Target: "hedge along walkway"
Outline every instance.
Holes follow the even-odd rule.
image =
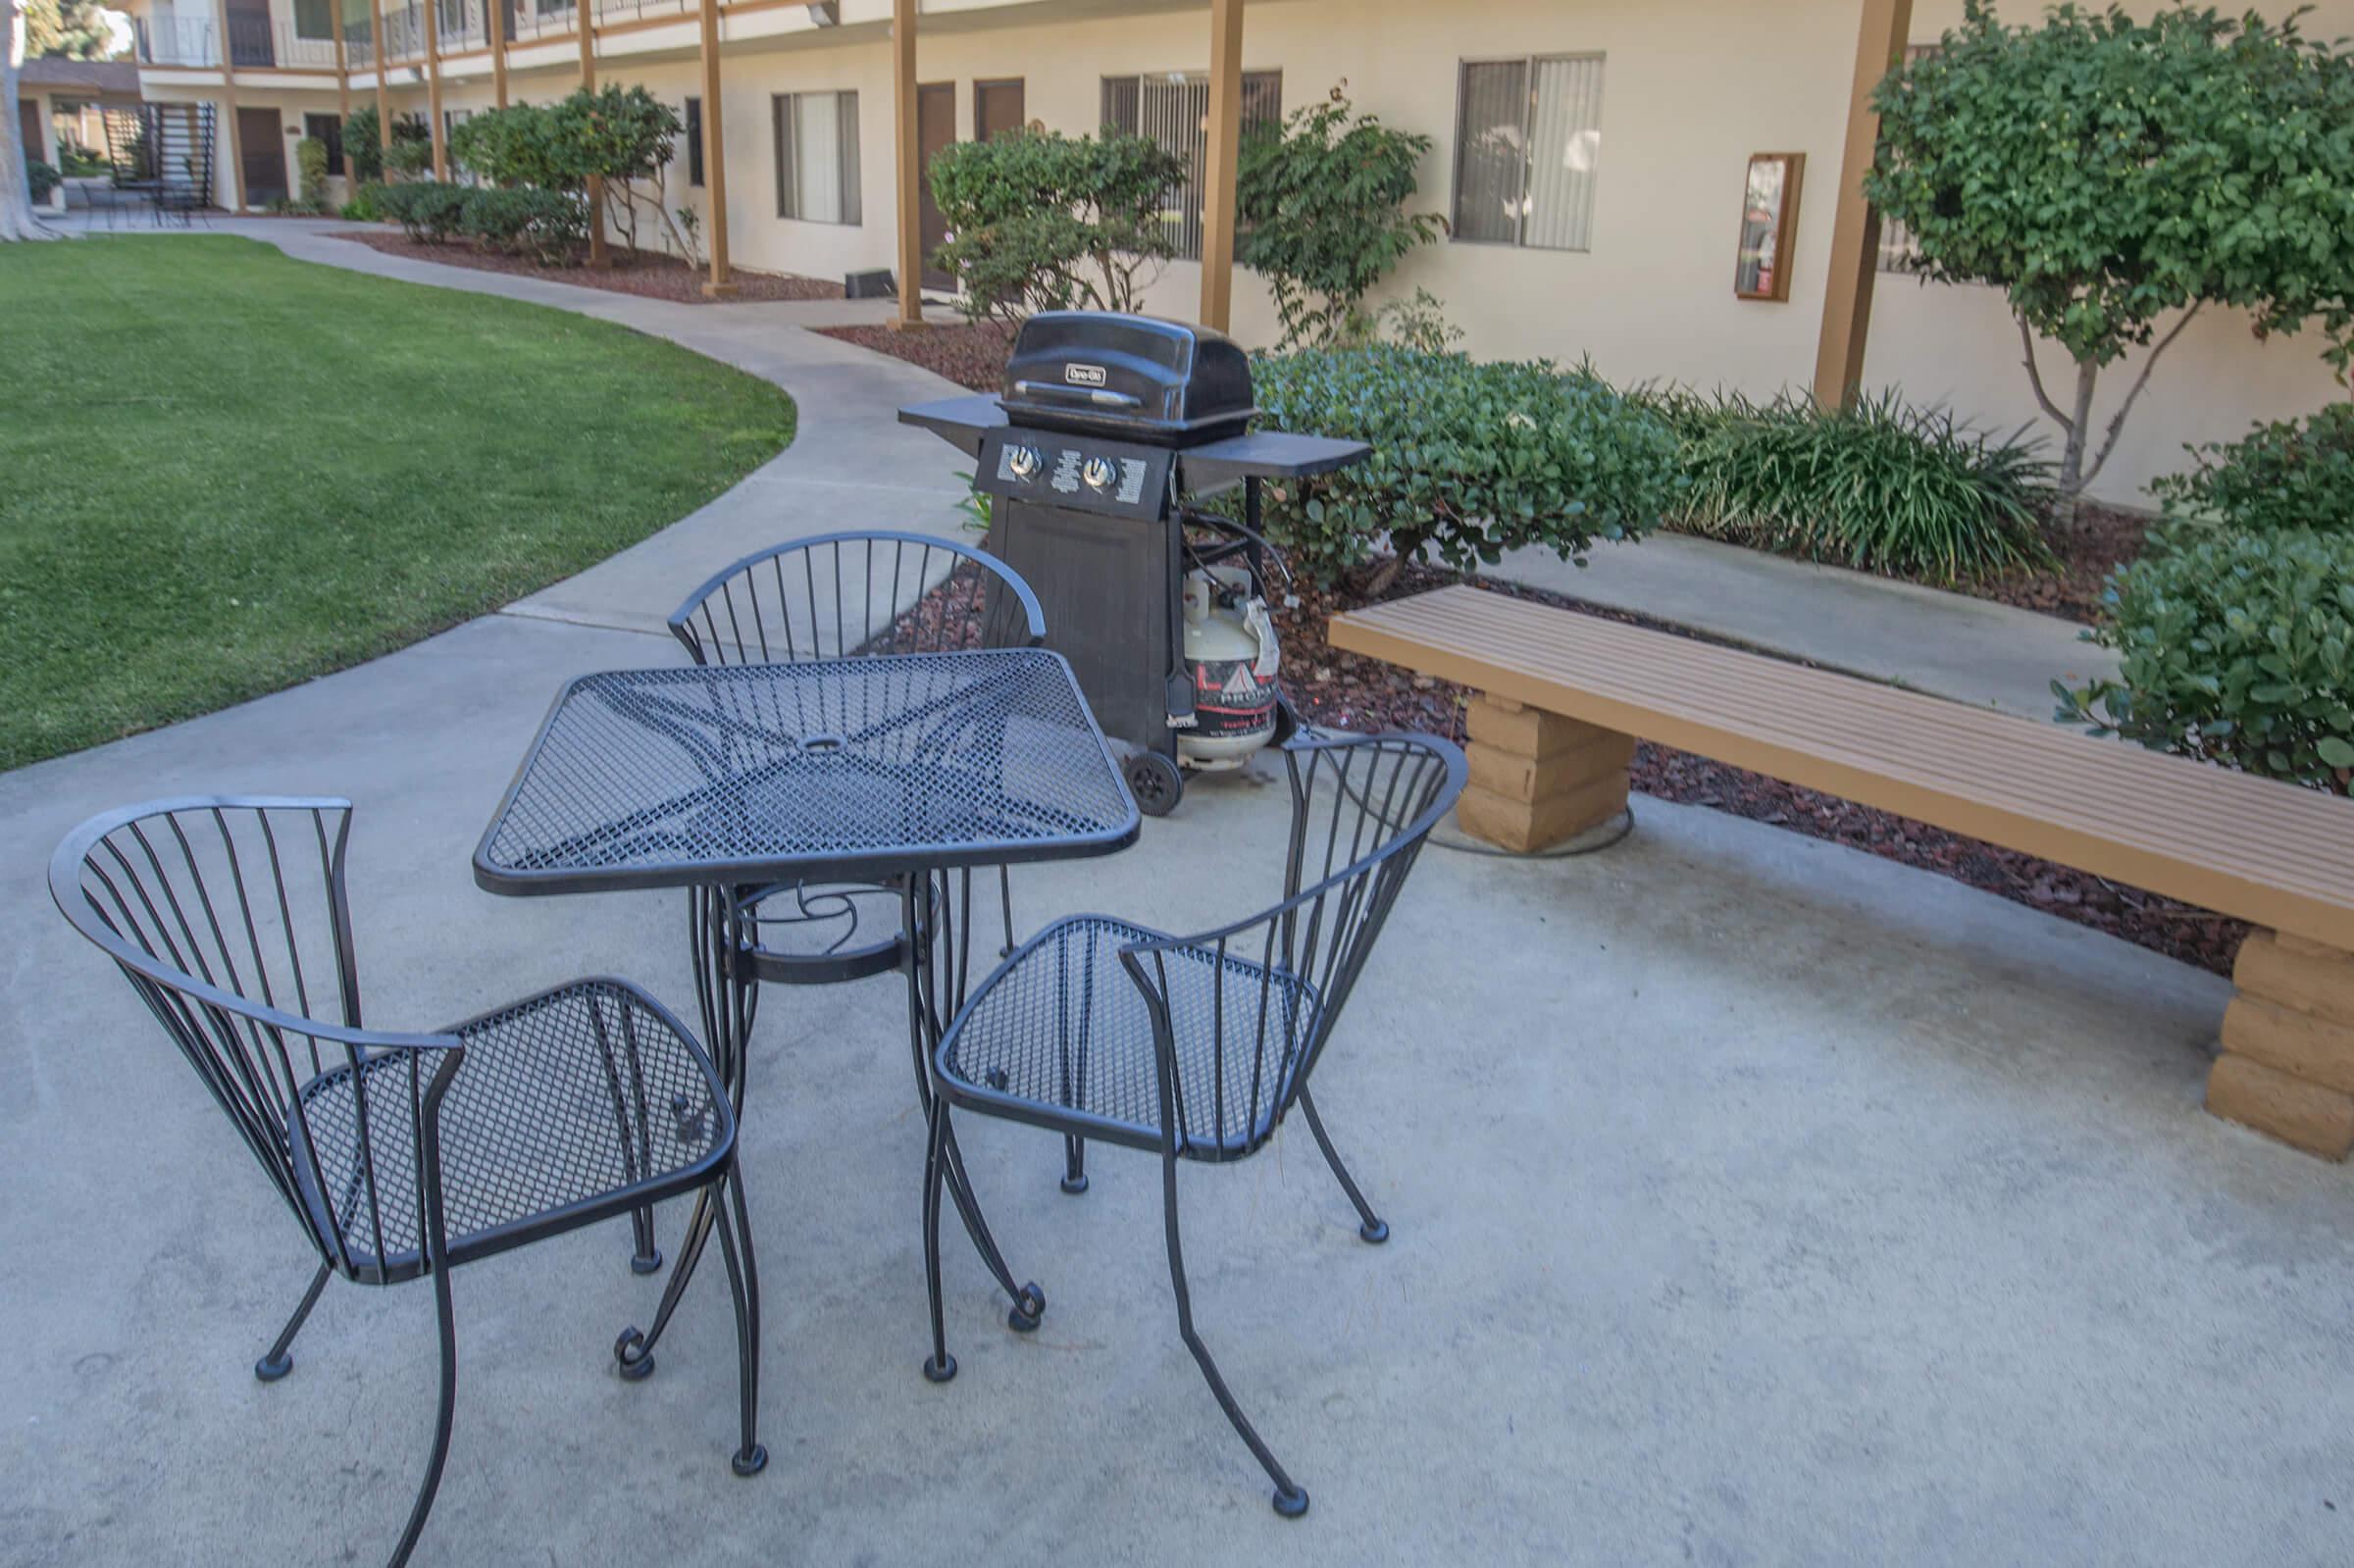
[[[728,490],[793,439],[795,406],[778,387],[668,343],[577,316],[306,266],[247,237],[177,234],[0,248],[0,298],[8,299],[8,375],[0,380],[0,594],[12,670],[0,715],[0,767],[14,767],[245,699],[388,651],[499,606],[639,541]]]

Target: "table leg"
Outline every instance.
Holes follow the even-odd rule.
[[[706,1045],[742,1127],[749,1041],[757,1007],[758,984],[747,965],[739,961],[746,937],[747,914],[744,899],[750,889],[711,887],[691,889],[689,919],[698,1007]],[[716,1204],[724,1199],[715,1186],[699,1191],[650,1330],[626,1329],[616,1340],[615,1355],[624,1378],[641,1378],[652,1370],[651,1352],[667,1327],[720,1217]],[[641,1251],[650,1243],[651,1214],[641,1212],[633,1222],[640,1226]]]
[[[1017,1284],[1000,1251],[970,1185],[945,1103],[935,1108],[929,1063],[947,1023],[962,1005],[969,977],[970,871],[956,874],[952,895],[949,874],[912,873],[902,881],[902,930],[905,936],[910,1043],[920,1102],[928,1121],[936,1114],[941,1119],[945,1185],[981,1258],[1012,1302],[1007,1323],[1019,1333],[1037,1329],[1046,1301],[1036,1282]]]

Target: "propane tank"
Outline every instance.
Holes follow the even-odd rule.
[[[1276,632],[1264,600],[1255,593],[1248,571],[1219,565],[1187,574],[1183,585],[1183,658],[1193,683],[1196,724],[1178,734],[1179,760],[1188,767],[1205,772],[1233,769],[1271,739],[1275,729],[1279,652]]]

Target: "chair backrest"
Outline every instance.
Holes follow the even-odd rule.
[[[925,535],[887,531],[849,531],[783,544],[737,561],[695,589],[669,619],[669,627],[697,664],[781,663],[869,655],[941,652],[970,647],[1036,646],[1045,639],[1044,614],[1032,588],[1007,564],[969,546]]]
[[[1371,736],[1295,740],[1284,751],[1293,806],[1282,902],[1215,932],[1134,943],[1120,955],[1151,1014],[1160,1067],[1162,1128],[1183,1129],[1194,1158],[1230,1159],[1252,1152],[1270,1136],[1305,1085],[1431,829],[1452,808],[1466,780],[1466,760],[1456,745],[1433,735],[1394,733]],[[1181,1055],[1175,1038],[1181,1026],[1193,1037],[1191,1052]]]
[[[346,1234],[382,1259],[422,1242],[412,1218],[386,1235],[384,1214],[419,1216],[416,1161],[400,1163],[407,1193],[379,1195],[374,1150],[381,1139],[414,1151],[418,1115],[439,1095],[446,1070],[429,1087],[418,1074],[421,1054],[456,1044],[449,1037],[389,1035],[363,1030],[344,864],[351,805],[340,798],[180,797],[105,812],[70,834],[51,858],[50,891],[68,921],[111,956],[203,1082],[328,1262],[356,1275]],[[349,1096],[353,1107],[328,1135],[339,1143],[356,1141],[358,1180],[306,1203],[297,1173],[297,1138],[315,1153],[303,1089],[326,1073],[360,1073],[370,1063],[371,1091]],[[371,1123],[370,1099],[397,1108],[404,1126],[386,1128],[381,1109]],[[377,1059],[405,1046],[406,1066]]]

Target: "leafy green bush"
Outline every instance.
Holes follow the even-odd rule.
[[[1566,373],[1548,363],[1476,363],[1461,355],[1425,353],[1391,344],[1264,357],[1254,364],[1254,392],[1266,428],[1366,440],[1375,448],[1368,460],[1300,486],[1271,489],[1264,516],[1270,530],[1309,574],[1326,580],[1369,555],[1385,534],[1401,559],[1420,559],[1430,550],[1457,568],[1497,561],[1507,549],[1538,543],[1580,562],[1595,540],[1638,537],[1677,504],[1680,488],[1675,436],[1663,420],[1582,369]]]
[[[453,183],[420,180],[382,186],[376,197],[387,216],[400,223],[409,239],[430,243],[445,243],[458,227],[470,189]]]
[[[62,181],[62,177],[57,168],[38,158],[26,158],[26,167],[29,182],[29,197],[35,203],[46,202],[51,194]]]
[[[356,222],[382,222],[389,218],[390,214],[384,199],[386,188],[381,181],[361,182],[353,188],[340,213],[341,218]]]
[[[1361,305],[1365,294],[1414,247],[1436,238],[1446,227],[1437,213],[1407,214],[1403,204],[1417,191],[1416,167],[1434,146],[1431,136],[1389,128],[1371,114],[1352,119],[1352,105],[1338,97],[1298,110],[1280,126],[1248,136],[1238,157],[1239,262],[1268,278],[1283,326],[1283,348],[1365,340],[1374,327]]]
[[[431,128],[415,117],[403,117],[393,121],[391,144],[381,153],[384,170],[388,174],[413,178],[429,177],[434,166]]]
[[[2192,449],[2197,466],[2191,473],[2162,478],[2152,484],[2170,517],[2221,520],[2236,529],[2266,531],[2299,528],[2354,532],[2354,403],[2336,402],[2303,421],[2261,424],[2236,442],[2212,444]]]
[[[461,167],[492,184],[507,186],[529,185],[551,190],[577,188],[583,180],[578,158],[566,145],[554,110],[539,106],[519,103],[503,109],[481,111],[453,128],[449,136],[448,156]]]
[[[933,156],[928,177],[950,236],[932,259],[963,282],[962,310],[974,321],[994,315],[1011,321],[1038,310],[1063,308],[1134,311],[1151,271],[1175,252],[1162,213],[1167,189],[1183,180],[1187,165],[1150,138],[1106,130],[1100,139],[1021,130],[983,141],[956,141]]]
[[[2038,522],[2050,471],[2033,442],[1995,440],[1959,424],[1945,411],[1908,408],[1893,393],[1828,412],[1808,398],[1786,394],[1763,405],[1734,395],[1709,400],[1678,393],[1653,399],[1682,435],[1685,468],[1692,481],[1681,525],[1691,531],[1780,553],[1946,583],[2051,561]]]
[[[107,177],[111,172],[111,164],[102,154],[74,142],[68,141],[60,144],[60,164],[63,175],[68,177]]]
[[[316,202],[322,211],[327,207],[329,149],[325,139],[306,135],[297,142],[296,161],[300,177],[301,195],[307,201]]]
[[[490,249],[531,258],[546,266],[570,263],[587,234],[587,213],[579,196],[567,191],[521,188],[482,187],[466,192],[458,227],[462,232],[478,237]]]
[[[382,130],[377,111],[372,104],[352,111],[343,121],[342,135],[349,175],[355,183],[382,180],[384,174],[381,146]]]
[[[2094,639],[2123,653],[2121,677],[2073,690],[2055,682],[2062,719],[2173,752],[2345,795],[2354,777],[2354,535],[2299,530],[2251,534],[2176,527],[2158,535],[2149,553],[2111,577],[2108,613]]]

